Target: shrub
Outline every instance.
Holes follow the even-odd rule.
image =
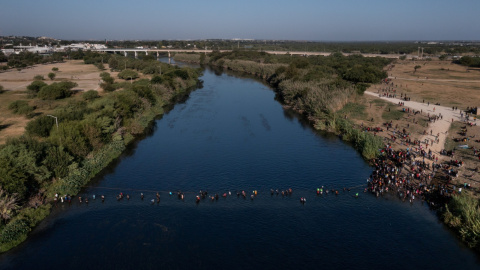
[[[463,240],[467,242],[470,247],[479,249],[480,237],[480,201],[472,196],[473,195],[467,193],[465,194],[461,194],[452,197],[452,200],[447,204],[446,211],[444,214],[444,222],[449,226],[457,230]]]
[[[115,78],[111,77],[110,73],[106,72],[102,72],[101,74],[100,72],[100,76],[102,80],[106,83],[112,84],[114,83],[114,79]]]
[[[18,100],[11,103],[10,104],[8,108],[14,113],[17,114],[27,115],[27,116],[31,114],[35,108],[28,105],[28,102],[24,100]]]
[[[47,204],[48,205],[42,205],[37,208],[28,208],[24,209],[20,215],[26,223],[28,226],[33,227],[35,226],[46,217],[50,213],[51,205]]]
[[[119,78],[127,80],[128,79],[135,79],[139,77],[138,73],[136,71],[128,69],[126,69],[119,73],[118,76]]]
[[[35,75],[33,79],[36,80],[45,80],[44,76],[40,75]]]
[[[66,81],[66,82],[55,83],[42,87],[38,93],[38,97],[41,99],[46,100],[53,100],[65,98],[71,96],[72,92],[71,89],[76,86],[77,86],[77,84],[73,82]]]
[[[59,71],[59,68],[58,67],[54,67],[51,69],[54,73],[55,72]]]
[[[95,99],[99,97],[98,92],[94,90],[90,90],[88,91],[84,93],[83,93],[82,97],[83,99],[89,101],[87,100],[91,100]]]
[[[41,116],[29,122],[26,127],[26,131],[29,135],[33,135],[41,137],[48,137],[50,134],[51,129],[52,129],[55,124],[55,119],[51,117],[45,116]]]
[[[163,83],[163,78],[160,76],[154,76],[153,78],[152,76],[151,83],[154,84],[159,84]]]
[[[28,225],[23,219],[17,218],[8,223],[4,228],[0,235],[0,243],[1,245],[0,252],[5,251],[11,248],[17,244],[25,240],[30,229]]]
[[[42,81],[37,80],[33,82],[29,85],[27,87],[28,90],[38,93],[42,87],[43,87],[47,85],[46,83]]]
[[[107,83],[102,83],[100,86],[103,88],[105,92],[112,92],[116,90],[115,86],[113,84]]]
[[[48,169],[54,173],[55,177],[60,178],[66,177],[69,171],[68,166],[72,163],[73,157],[67,152],[65,150],[62,146],[56,147],[58,146],[51,146],[46,152],[46,156],[43,162]]]
[[[50,72],[49,74],[48,72],[48,77],[52,80],[54,80],[56,76],[56,74],[52,72]]]

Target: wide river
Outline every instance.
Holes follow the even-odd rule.
[[[372,169],[352,147],[334,136],[313,131],[302,118],[282,107],[269,87],[253,79],[207,70],[203,73],[204,87],[191,92],[190,96],[156,122],[151,133],[137,143],[105,172],[82,191],[81,196],[90,198],[89,204],[80,204],[76,198],[71,205],[60,203],[23,244],[0,257],[0,269],[307,269],[480,269],[479,257],[463,245],[438,219],[436,215],[422,202],[403,202],[392,196],[378,198],[362,192]],[[195,196],[201,190],[207,190],[209,195],[220,194],[220,199],[213,201],[207,199],[195,204]],[[315,196],[315,190],[322,185],[329,189],[340,189],[340,195]],[[270,189],[283,190],[293,188],[292,196],[270,195]],[[116,200],[115,196],[121,192],[131,195],[130,199]],[[185,191],[184,201],[168,192]],[[157,191],[161,194],[160,203],[150,204]],[[247,191],[247,198],[237,197],[236,191]],[[255,189],[259,194],[251,201],[250,196]],[[107,197],[103,204],[98,197],[103,194]],[[223,199],[222,194],[230,191],[232,195]],[[299,197],[306,197],[307,201],[303,206]],[[353,189],[349,192],[342,190],[345,186]],[[145,199],[141,200],[140,193],[145,193]]]

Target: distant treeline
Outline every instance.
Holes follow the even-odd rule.
[[[466,66],[471,67],[480,67],[480,57],[462,56],[459,60],[455,61],[455,63]]]

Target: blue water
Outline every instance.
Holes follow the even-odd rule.
[[[59,204],[25,243],[0,257],[0,269],[229,269],[478,269],[480,264],[477,256],[463,245],[438,220],[435,214],[420,202],[404,203],[392,197],[378,198],[362,192],[371,169],[354,149],[334,136],[315,133],[304,121],[291,112],[284,110],[272,90],[254,79],[243,78],[206,70],[203,77],[204,87],[193,91],[185,102],[181,103],[155,123],[153,133],[143,139],[80,195],[90,198],[90,204]],[[232,195],[213,202],[207,199],[195,204],[195,195],[201,190],[208,190],[210,194],[232,191]],[[315,189],[323,185],[329,188],[353,187],[352,191],[333,195],[315,196]],[[270,196],[270,188],[283,190],[293,188],[291,197]],[[237,198],[236,191],[259,191],[254,200]],[[186,192],[184,202],[167,194],[178,190]],[[116,201],[115,197],[120,191],[131,196],[130,200]],[[160,204],[149,204],[158,190],[161,194]],[[303,206],[298,199],[304,195],[308,202]],[[104,204],[97,198],[102,194],[106,196]],[[140,200],[140,191],[146,195],[144,200]],[[357,192],[361,193],[359,199],[352,196]]]

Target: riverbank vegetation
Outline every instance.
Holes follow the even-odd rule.
[[[480,200],[468,193],[466,194],[461,194],[452,197],[446,208],[446,210],[443,215],[444,221],[447,225],[457,231],[463,241],[467,243],[470,247],[475,249],[480,253]]]
[[[365,103],[359,102],[365,89],[387,77],[382,68],[390,63],[388,59],[365,58],[358,56],[351,56],[347,57],[340,54],[336,54],[326,57],[307,57],[283,55],[276,56],[259,53],[220,53],[216,52],[205,56],[200,61],[200,56],[191,54],[175,55],[176,59],[194,62],[200,62],[233,70],[249,73],[266,79],[268,83],[275,87],[286,105],[308,116],[314,123],[315,128],[332,131],[340,134],[344,140],[353,142],[354,146],[365,158],[370,159],[379,155],[378,149],[384,146],[383,137],[373,135],[354,125],[350,118],[355,118],[361,122],[368,123],[371,119],[365,119]],[[439,200],[441,206],[445,204],[444,211],[439,212],[444,222],[459,234],[461,239],[478,251],[480,246],[480,205],[478,197],[474,196],[474,192],[464,192],[445,200]],[[382,123],[393,121],[404,122],[405,113],[398,109],[398,105],[388,103],[377,99],[373,100],[369,99],[370,105],[370,110],[380,110],[379,115],[380,119],[375,121]],[[421,117],[413,116],[414,120],[408,119],[408,124],[402,123],[411,131],[420,134],[424,131],[428,123]],[[462,62],[474,63],[468,59]]]
[[[55,196],[75,195],[94,176],[120,155],[135,137],[141,135],[156,117],[163,113],[163,107],[172,102],[174,97],[183,93],[189,88],[196,85],[201,70],[189,68],[180,68],[163,64],[114,56],[110,59],[123,60],[137,66],[161,66],[162,72],[142,73],[139,80],[129,82],[118,83],[113,91],[107,92],[87,91],[83,93],[71,90],[76,84],[66,81],[32,87],[32,94],[11,104],[11,110],[24,114],[32,114],[33,118],[27,125],[25,134],[18,138],[12,138],[0,147],[0,252],[5,251],[25,240],[29,231],[48,214],[53,200],[60,200]],[[102,73],[102,78],[109,83],[115,84],[112,78]],[[96,64],[90,57],[84,61]],[[37,104],[37,107],[31,107],[27,104]]]
[[[231,52],[214,52],[205,56],[201,54],[178,54],[174,57],[179,60],[200,63],[206,63],[231,70],[248,73],[263,78],[277,90],[285,105],[305,115],[312,121],[317,129],[332,131],[342,135],[345,140],[353,142],[355,146],[366,159],[372,159],[378,154],[378,150],[383,146],[382,140],[368,133],[356,131],[352,122],[343,115],[341,111],[345,106],[353,101],[357,96],[362,94],[370,84],[379,82],[388,76],[382,68],[392,61],[385,58],[367,58],[360,55],[345,56],[339,53],[328,56],[312,56],[308,57],[288,55],[274,55],[261,52],[249,52],[236,50]]]

